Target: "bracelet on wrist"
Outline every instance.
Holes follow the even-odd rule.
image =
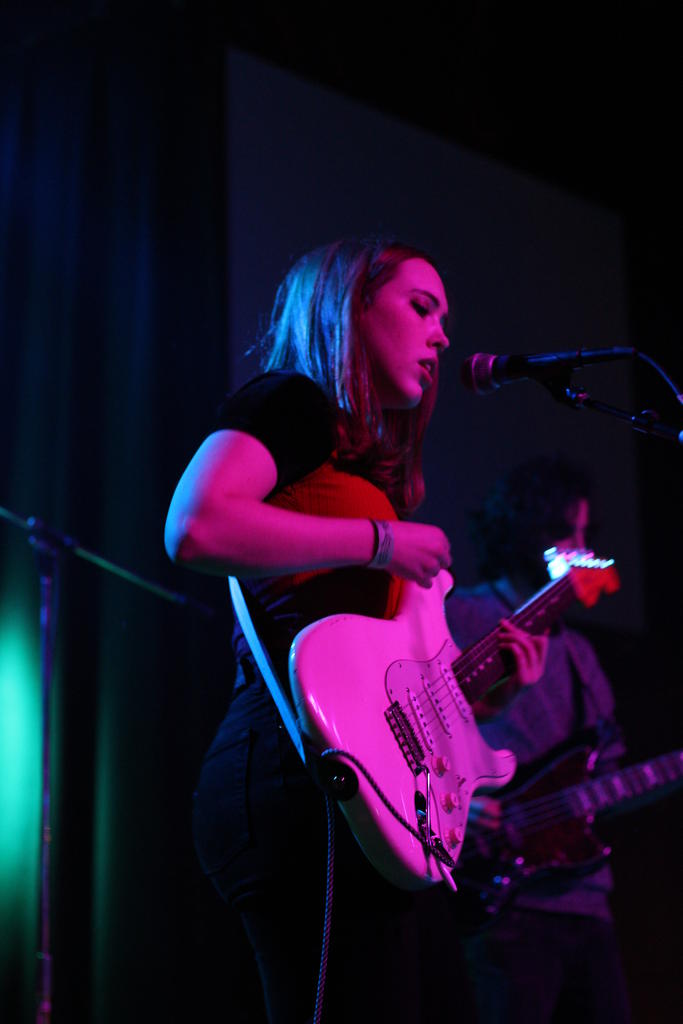
[[[382,521],[370,519],[375,531],[376,539],[375,549],[372,559],[367,564],[369,568],[378,569],[383,568],[389,564],[393,556],[394,540],[392,523],[389,521]]]

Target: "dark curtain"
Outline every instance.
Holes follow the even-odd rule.
[[[62,559],[53,701],[52,918],[55,1023],[260,1019],[253,968],[235,921],[221,907],[197,868],[190,837],[191,793],[200,758],[228,698],[227,598],[222,582],[190,577],[168,563],[161,542],[166,506],[179,473],[212,420],[213,404],[229,384],[225,313],[224,35],[182,3],[125,4],[121,14],[66,15],[79,5],[42,4],[35,19],[16,7],[17,35],[0,32],[0,505],[21,517],[35,515],[120,565],[219,609],[212,618],[180,608],[69,554]],[[0,1019],[33,1021],[38,922],[38,871],[40,784],[40,684],[37,571],[25,531],[0,519]],[[680,451],[664,442],[640,438],[642,540],[648,555],[646,586],[647,639],[602,638],[635,761],[680,744]],[[615,905],[639,1019],[665,1019],[676,976],[675,891],[678,846],[671,840],[677,805],[663,804],[613,825],[618,874]],[[625,213],[633,340],[680,378],[680,177],[655,166]],[[668,422],[677,422],[670,394],[642,368],[637,377],[637,406],[654,404]],[[653,954],[644,971],[629,950],[651,928]],[[641,878],[641,850],[648,849],[648,877]]]
[[[225,322],[223,46],[198,19],[179,9],[144,4],[122,16],[46,17],[23,21],[19,39],[3,38],[0,79],[0,504],[20,517],[34,515],[120,566],[223,610],[227,603],[222,582],[190,578],[169,563],[163,549],[163,524],[170,494],[184,464],[212,420],[214,406],[229,383]],[[234,938],[194,860],[189,823],[192,787],[201,756],[228,696],[227,609],[211,617],[188,611],[68,554],[62,561],[52,712],[52,934],[55,1022],[165,1020],[206,1019],[216,1011],[202,1000],[218,996]],[[0,518],[0,655],[2,703],[0,809],[10,810],[0,862],[0,1015],[5,1021],[32,1021],[38,932],[39,758],[38,576],[26,532]]]

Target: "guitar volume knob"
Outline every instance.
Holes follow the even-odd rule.
[[[440,777],[444,775],[446,771],[448,771],[450,767],[450,762],[448,756],[437,755],[434,759],[434,772]]]
[[[452,849],[461,843],[463,838],[464,833],[462,828],[458,827],[454,828],[450,828],[446,830],[444,838],[448,847]]]
[[[440,803],[442,807],[445,812],[449,813],[455,808],[456,804],[453,798],[455,794],[451,792],[446,792],[441,795]]]
[[[441,794],[441,805],[444,810],[449,813],[460,806],[459,793],[451,791]]]

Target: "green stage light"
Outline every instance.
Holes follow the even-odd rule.
[[[0,823],[0,894],[11,894],[19,884],[22,888],[34,882],[38,868],[41,786],[41,692],[39,647],[37,635],[38,624],[33,622],[15,592],[11,599],[5,595],[0,604]]]

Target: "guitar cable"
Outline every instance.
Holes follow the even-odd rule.
[[[455,865],[449,854],[444,850],[439,841],[434,846],[420,831],[410,824],[388,799],[370,773],[358,758],[349,752],[338,748],[328,748],[319,755],[321,761],[334,756],[341,756],[349,760],[365,777],[382,802],[395,819],[436,858],[441,872],[448,884],[455,890],[455,883],[448,871],[441,871],[441,865],[454,869]],[[343,801],[344,797],[336,797]],[[334,797],[334,789],[331,793]]]
[[[324,792],[328,833],[325,898],[323,925],[323,934],[313,1024],[320,1024],[322,1014],[328,963],[334,889],[334,851],[335,839],[334,808],[338,798],[333,798],[329,791],[330,782]],[[321,761],[334,756],[343,756],[353,763],[365,777],[388,810],[427,850],[435,856],[439,870],[444,880],[453,890],[457,891],[455,882],[447,868],[447,864],[452,863],[451,858],[441,848],[432,846],[419,831],[412,826],[391,803],[362,762],[349,752],[336,748],[328,748],[319,755]]]
[[[332,797],[325,792],[328,838],[326,874],[325,905],[324,910],[323,938],[316,996],[313,1024],[320,1024],[322,1012],[328,960],[332,913],[334,882],[334,841],[335,837],[334,824],[334,803]]]
[[[268,654],[261,642],[253,622],[238,580],[231,575],[228,579],[230,593],[234,610],[258,667],[280,714],[281,719],[304,765],[311,770],[312,762],[307,755],[304,737]],[[328,961],[333,897],[334,851],[334,808],[333,799],[345,799],[341,792],[335,794],[331,779],[326,786],[319,780],[325,795],[328,829],[328,841],[323,936],[313,1024],[320,1024],[322,1013]],[[336,748],[329,748],[318,755],[321,761],[334,755],[345,757],[360,770],[388,810],[436,859],[439,870],[444,880],[455,890],[455,883],[447,867],[454,868],[455,864],[440,844],[433,846],[427,838],[410,824],[390,802],[363,764],[352,754]]]

